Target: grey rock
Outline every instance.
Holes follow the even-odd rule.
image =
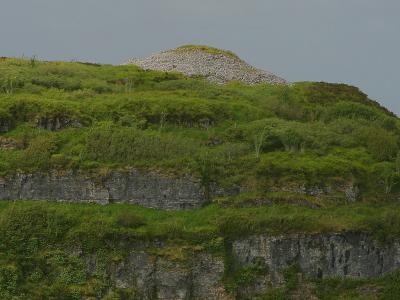
[[[0,133],[5,133],[11,130],[12,128],[12,126],[11,121],[7,120],[0,120]]]
[[[120,244],[127,252],[126,256],[106,267],[104,276],[108,279],[111,289],[127,289],[132,290],[137,298],[146,300],[155,299],[208,299],[212,300],[229,299],[254,299],[258,295],[267,291],[272,287],[278,287],[284,284],[283,270],[297,263],[303,273],[298,275],[303,287],[296,291],[294,298],[301,299],[302,293],[306,291],[308,278],[358,278],[363,279],[379,277],[400,268],[400,245],[398,241],[383,245],[374,240],[370,235],[364,233],[348,232],[346,233],[330,233],[309,235],[297,234],[276,236],[258,235],[234,241],[231,245],[232,264],[239,267],[248,267],[255,266],[265,268],[265,272],[261,272],[252,282],[242,286],[232,295],[225,290],[223,283],[225,264],[222,258],[203,251],[186,253],[183,258],[174,258],[159,253],[164,253],[166,245],[160,242],[143,242],[137,241],[135,245]],[[88,273],[99,275],[102,268],[95,253],[86,256],[86,261]],[[85,256],[83,252],[74,250],[73,255]],[[313,299],[311,290],[309,290],[309,299]]]
[[[123,260],[109,267],[106,275],[114,288],[125,289],[129,288],[134,290],[139,299],[149,300],[156,299],[176,300],[197,299],[205,299],[216,300],[229,298],[221,283],[224,270],[223,260],[206,253],[200,253],[193,256],[190,260],[186,261],[172,260],[166,257],[150,254],[145,247],[141,246],[137,249],[132,249],[131,253]],[[93,268],[93,256],[87,260],[89,274],[94,274],[100,270]]]
[[[37,127],[51,131],[56,131],[69,127],[79,128],[83,126],[80,121],[72,119],[65,118],[59,117],[49,118],[43,117],[36,120]]]
[[[233,242],[232,251],[237,262],[244,266],[251,266],[260,260],[264,261],[266,266],[271,274],[274,282],[278,283],[282,281],[282,270],[294,264],[298,264],[305,275],[314,278],[340,277],[361,278],[371,278],[378,277],[400,268],[400,245],[397,241],[390,244],[382,245],[377,242],[369,235],[362,233],[350,233],[309,235],[296,234],[273,237],[264,235],[256,236]]]
[[[14,150],[18,148],[19,146],[19,144],[15,139],[11,138],[0,137],[0,149],[3,150]]]
[[[270,187],[270,192],[285,192],[299,194],[307,195],[317,197],[330,196],[334,194],[339,194],[351,202],[355,202],[359,198],[360,192],[358,186],[351,182],[344,182],[339,184],[329,184],[318,186],[309,186],[305,184],[290,184],[283,186],[276,186]]]
[[[36,173],[30,174],[20,173],[0,178],[0,200],[42,200],[84,202],[93,202],[101,204],[116,203],[123,203],[136,204],[151,208],[156,208],[169,210],[192,209],[201,207],[210,201],[205,195],[204,189],[199,180],[188,176],[178,178],[159,174],[152,172],[143,174],[135,169],[115,171],[103,176],[92,177],[81,172],[64,171],[64,172],[52,171],[48,173]],[[214,194],[213,190],[211,195],[224,193],[219,188]]]
[[[221,54],[214,54],[199,50],[190,50],[186,51],[178,50],[168,50],[151,56],[146,58],[140,59],[134,58],[127,61],[126,64],[134,64],[146,70],[155,70],[169,72],[179,72],[189,76],[205,76],[209,81],[222,84],[235,80],[248,84],[268,83],[275,84],[287,84],[287,81],[267,71],[257,69],[251,66],[242,60],[234,56]]]

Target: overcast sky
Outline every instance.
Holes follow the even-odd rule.
[[[400,59],[400,0],[0,0],[0,56],[36,56],[48,60],[80,60],[118,64],[131,57],[140,57],[184,44],[206,44],[231,50],[253,65],[273,72],[291,81],[302,81],[309,80],[347,83],[358,86],[371,97],[400,115],[399,79]]]

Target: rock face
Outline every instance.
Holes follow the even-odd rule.
[[[303,235],[299,234],[273,237],[269,236],[255,236],[233,242],[232,251],[234,257],[241,265],[248,266],[263,263],[271,274],[273,281],[278,283],[283,280],[282,270],[296,263],[305,275],[312,278],[342,277],[361,278],[372,278],[381,276],[400,268],[400,244],[396,242],[388,245],[381,245],[375,241],[365,233],[351,233],[339,234]]]
[[[161,242],[157,243],[145,243],[137,242],[127,247],[128,251],[124,258],[110,263],[105,268],[97,255],[73,254],[82,256],[86,262],[89,274],[103,274],[110,283],[111,290],[124,289],[132,291],[137,299],[253,299],[257,296],[266,292],[273,287],[278,287],[284,284],[283,270],[296,264],[300,266],[303,277],[313,279],[342,277],[361,278],[376,278],[400,268],[400,246],[398,242],[385,245],[380,245],[369,235],[362,233],[329,234],[276,236],[259,235],[235,241],[227,249],[226,257],[232,257],[226,261],[222,255],[216,256],[204,251],[191,251],[182,258],[171,257],[159,253],[165,253],[166,246]],[[230,276],[225,272],[228,260],[233,265],[240,268],[247,268],[253,266],[264,267],[265,271],[251,282],[240,286],[239,290],[228,293],[224,286],[224,276]],[[169,251],[175,253],[174,249]]]
[[[137,299],[174,299],[178,300],[191,299],[208,299],[212,300],[229,299],[229,295],[225,291],[221,282],[224,270],[224,264],[222,258],[217,258],[205,253],[197,254],[188,261],[183,261],[171,260],[167,258],[150,254],[145,250],[133,250],[127,258],[110,266],[108,275],[115,289],[133,289]],[[92,273],[98,272],[97,267],[96,256],[94,256],[91,261]]]
[[[5,133],[11,130],[12,126],[10,121],[8,120],[1,120],[0,118],[0,133]]]
[[[37,127],[51,131],[56,131],[69,127],[78,128],[83,127],[83,126],[80,121],[63,117],[45,118],[43,117],[36,120]]]
[[[164,176],[154,173],[143,174],[134,169],[124,171],[114,171],[104,176],[98,177],[91,177],[82,173],[75,173],[71,171],[62,173],[54,171],[49,173],[19,174],[0,178],[0,200],[42,200],[84,202],[93,202],[102,204],[113,203],[123,203],[138,204],[146,207],[170,210],[199,208],[208,202],[202,186],[199,181],[190,177],[176,178]]]
[[[233,80],[241,81],[247,84],[269,83],[274,84],[286,84],[287,81],[267,71],[257,69],[251,66],[236,56],[228,53],[222,50],[214,49],[216,53],[211,53],[207,51],[203,50],[199,47],[187,48],[183,47],[174,50],[170,50],[152,55],[149,57],[141,59],[129,59],[126,64],[132,64],[137,65],[146,70],[155,70],[169,72],[173,71],[182,73],[188,76],[203,76],[212,82],[223,84]]]

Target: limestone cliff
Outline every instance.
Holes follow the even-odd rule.
[[[128,290],[140,299],[251,299],[271,289],[285,284],[283,273],[289,266],[299,265],[299,271],[306,278],[313,280],[324,278],[356,278],[363,279],[379,277],[394,271],[400,267],[400,245],[397,241],[386,245],[381,245],[370,236],[362,233],[350,232],[346,233],[333,233],[310,235],[298,234],[286,236],[270,236],[262,235],[236,240],[228,244],[224,254],[213,255],[203,250],[193,251],[183,258],[166,256],[168,248],[164,243],[135,243],[127,246],[126,256],[114,262],[102,269],[97,253],[86,254],[81,251],[75,251],[74,255],[84,257],[89,272],[93,274],[104,272],[103,276],[107,277],[113,287],[109,294],[116,290]],[[250,281],[235,289],[229,289],[225,284],[233,265],[235,269],[256,267],[258,271],[257,275]],[[173,248],[170,252],[176,252]]]

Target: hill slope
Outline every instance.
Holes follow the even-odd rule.
[[[176,73],[144,70],[134,65],[116,66],[1,58],[0,66],[0,200],[15,200],[0,202],[0,299],[7,299],[216,299],[295,299],[303,294],[321,299],[358,298],[386,299],[400,296],[398,283],[400,223],[399,193],[400,189],[399,119],[354,87],[340,84],[304,82],[287,85],[262,83],[251,85],[235,81],[222,85]],[[109,203],[105,206],[91,205],[86,202]],[[86,203],[56,203],[56,201],[82,202]],[[172,211],[146,208],[142,206],[167,209]],[[217,50],[206,48],[213,56]],[[44,202],[22,200],[49,200]]]

